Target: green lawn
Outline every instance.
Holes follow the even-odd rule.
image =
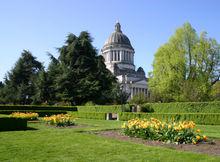
[[[85,133],[88,131],[120,128],[122,122],[114,121],[90,120],[83,120],[81,119],[76,122],[83,126],[74,128],[55,128],[46,126],[40,123],[29,123],[28,125],[38,130],[17,131],[5,132],[0,132],[0,161],[23,161],[21,162],[28,161],[75,161],[79,162],[90,161],[98,161],[102,162],[107,161],[127,161],[125,162],[134,161],[199,161],[220,161],[220,157],[204,155],[205,154],[198,154],[187,152],[183,152],[165,148],[146,146],[145,145],[132,143],[128,141],[120,141],[98,136],[93,134]],[[220,137],[220,133],[216,130],[220,128],[220,126],[199,126],[199,128],[204,129],[206,134],[215,137]]]
[[[216,138],[220,138],[220,125],[200,125],[196,126],[200,129],[201,129],[201,134],[204,134],[208,136],[209,137]]]

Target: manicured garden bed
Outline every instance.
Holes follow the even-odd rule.
[[[27,129],[27,120],[25,119],[18,118],[2,115],[0,117],[0,131],[4,131],[19,130],[23,130]]]
[[[111,137],[111,138],[104,136],[97,135],[99,131],[116,129],[120,129],[123,122],[119,121],[89,120],[79,119],[75,121],[78,126],[83,125],[83,127],[62,128],[62,129],[54,127],[49,127],[43,123],[28,123],[28,126],[37,130],[5,132],[0,132],[1,145],[0,146],[0,161],[72,161],[146,161],[185,161],[189,162],[194,161],[219,161],[220,157],[206,154],[200,154],[189,152],[177,151],[180,149],[165,147],[159,147],[159,145],[155,145],[156,147],[139,142],[135,142],[128,137],[128,140],[124,140]],[[207,134],[217,131],[213,136],[217,136],[220,134],[219,130],[220,126],[203,126],[209,128],[207,132],[203,132]]]

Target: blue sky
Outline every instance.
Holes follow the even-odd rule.
[[[68,33],[73,33],[77,35],[84,30],[89,31],[94,39],[93,45],[100,50],[108,36],[113,32],[115,23],[118,19],[121,24],[122,30],[129,38],[135,50],[135,61],[136,67],[142,66],[145,69],[146,73],[152,70],[152,64],[155,53],[160,45],[166,42],[176,29],[186,22],[190,22],[197,32],[207,31],[210,37],[214,37],[220,43],[220,12],[219,8],[220,4],[220,0],[165,0],[101,0],[0,0],[0,81],[2,81],[7,71],[11,69],[20,56],[23,49],[30,50],[37,59],[43,62],[46,67],[48,65],[49,59],[46,53],[50,52],[58,56],[56,48],[63,45]]]

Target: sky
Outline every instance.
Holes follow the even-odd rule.
[[[135,64],[137,69],[141,65],[147,73],[152,71],[152,66],[154,55],[159,47],[168,41],[169,37],[172,36],[177,28],[181,27],[185,22],[189,22],[196,30],[199,33],[206,31],[210,37],[215,38],[220,44],[220,12],[219,8],[220,4],[220,0],[143,0],[54,0],[0,0],[0,81],[3,81],[6,73],[12,69],[24,49],[29,50],[39,61],[43,62],[46,68],[49,62],[48,51],[58,58],[58,53],[56,49],[64,45],[66,37],[70,32],[78,36],[81,31],[88,31],[93,38],[93,44],[99,51],[103,46],[105,41],[114,30],[114,26],[117,20],[120,22],[124,34],[128,36],[132,45],[135,50]]]

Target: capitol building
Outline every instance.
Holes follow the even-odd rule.
[[[135,95],[139,93],[143,93],[146,95],[148,95],[147,83],[147,79],[145,75],[145,73],[142,67],[140,67],[136,70],[134,63],[134,56],[135,52],[127,36],[122,32],[120,23],[118,21],[115,26],[115,30],[109,37],[104,44],[103,48],[101,50],[101,55],[104,57],[106,66],[117,78],[119,83],[120,83],[122,90],[128,93],[129,95],[129,99],[130,99]]]

